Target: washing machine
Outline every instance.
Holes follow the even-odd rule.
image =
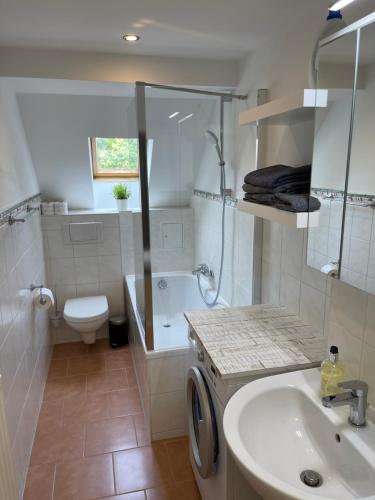
[[[188,428],[190,447],[190,459],[197,484],[201,494],[202,500],[261,500],[258,494],[252,490],[233,461],[226,444],[223,428],[223,417],[226,404],[230,398],[240,387],[254,379],[249,377],[223,379],[217,375],[216,370],[193,331],[190,331],[191,354],[187,379],[187,402]]]

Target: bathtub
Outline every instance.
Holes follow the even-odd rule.
[[[185,311],[208,309],[200,296],[198,288],[197,278],[190,273],[185,272],[173,273],[154,273],[152,279],[153,305],[153,313],[154,351],[174,349],[172,350],[189,348],[188,333],[188,325],[183,313]],[[145,336],[139,312],[137,308],[136,295],[136,290],[139,285],[134,275],[127,277],[127,285],[132,307],[138,317],[141,329],[141,333],[144,340]],[[220,298],[215,308],[224,307],[228,305]],[[210,299],[213,294],[206,289],[205,291]]]
[[[133,275],[126,277],[126,295],[129,318],[129,339],[135,371],[139,387],[142,404],[146,418],[146,425],[152,440],[163,439],[186,435],[185,384],[187,371],[191,364],[192,358],[191,349],[188,338],[188,324],[183,314],[184,311],[207,309],[199,293],[196,277],[187,272],[176,272],[172,273],[155,273],[152,278],[154,319],[154,351],[147,351],[145,341],[145,335],[140,312],[137,308],[136,291],[141,282]],[[226,303],[221,298],[215,307],[227,307]],[[210,291],[206,289],[206,292],[210,298]]]

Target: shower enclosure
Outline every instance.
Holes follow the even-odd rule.
[[[136,87],[136,99],[138,130],[141,210],[133,215],[135,266],[135,276],[132,284],[136,306],[143,327],[147,351],[185,347],[187,340],[187,325],[183,318],[183,310],[232,305],[233,301],[226,291],[225,282],[229,281],[232,274],[233,254],[231,233],[222,235],[226,220],[235,216],[227,211],[224,218],[224,209],[236,204],[230,193],[234,186],[234,177],[232,168],[236,109],[234,103],[238,105],[245,96],[237,96],[227,93],[164,86],[137,82]],[[216,202],[208,209],[203,209],[202,205],[207,199]],[[176,293],[180,298],[181,311],[176,311]],[[226,177],[226,189],[222,187]],[[220,292],[220,281],[224,284]]]
[[[132,213],[135,274],[126,276],[126,288],[130,327],[130,343],[147,427],[153,440],[169,438],[186,434],[185,388],[186,368],[189,363],[190,352],[187,323],[183,315],[185,311],[252,303],[252,249],[251,216],[235,210],[234,141],[237,112],[247,105],[240,97],[224,93],[137,83],[136,94],[138,129],[141,209]],[[234,276],[238,276],[244,283],[235,282]],[[225,226],[225,238],[221,236]]]

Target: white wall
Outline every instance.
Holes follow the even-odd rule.
[[[43,196],[52,199],[67,199],[71,208],[94,208],[94,196],[89,143],[89,137],[134,137],[135,131],[135,112],[133,98],[129,97],[82,95],[51,95],[24,94],[17,96],[28,142]]]
[[[134,98],[125,96],[37,94],[27,94],[19,93],[18,100],[22,118],[43,197],[53,199],[67,199],[71,209],[88,208],[115,208],[115,202],[111,198],[111,183],[104,181],[93,181],[88,137],[137,137],[137,131]],[[150,207],[187,206],[189,201],[196,169],[205,140],[204,133],[207,127],[207,119],[214,101],[208,99],[194,98],[189,94],[185,94],[184,98],[174,97],[168,92],[164,92],[165,98],[157,95],[147,98],[146,106],[148,138],[153,141],[149,151],[150,171],[149,175]],[[130,204],[131,208],[139,207],[139,185],[133,183]],[[179,126],[178,119],[193,112],[193,117]],[[172,119],[167,118],[176,111],[180,112],[178,118]]]
[[[10,86],[0,78],[0,177],[0,210],[5,209],[39,192],[39,187],[36,179],[32,161],[27,144],[15,94]]]
[[[238,63],[234,61],[223,61],[169,57],[164,57],[87,52],[38,49],[30,49],[3,47],[0,50],[0,76],[67,79],[72,80],[88,80],[129,83],[139,81],[173,85],[186,85],[234,87],[238,80]]]
[[[265,221],[264,228],[262,266],[262,301],[285,304],[293,311],[300,314],[324,333],[330,342],[338,345],[347,368],[347,378],[363,378],[370,384],[370,402],[375,405],[375,336],[374,297],[341,282],[337,282],[306,266],[306,251],[307,233],[303,230],[296,230]],[[240,85],[241,89],[269,88],[273,97],[308,86],[309,74],[309,61],[316,35],[303,25],[304,35],[297,30],[286,40],[282,40],[272,48],[266,47],[257,51],[242,64]],[[293,140],[293,132],[283,127],[268,127],[266,141],[267,150],[266,154],[267,164],[278,163],[282,144],[282,159],[293,165],[307,158],[307,153],[312,153],[310,133],[298,134],[298,143]],[[249,145],[249,149],[255,149],[255,144],[250,129],[247,125]],[[241,182],[242,172],[237,182]]]

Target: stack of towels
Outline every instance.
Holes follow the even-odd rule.
[[[311,175],[311,165],[302,166],[296,168],[283,165],[276,165],[257,170],[245,175],[243,189],[245,193],[244,200],[255,203],[267,205],[283,210],[293,212],[312,212],[320,209],[320,203],[318,199],[309,195]]]

